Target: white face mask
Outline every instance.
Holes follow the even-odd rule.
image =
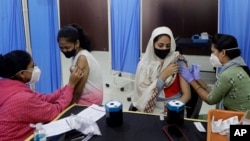
[[[35,82],[39,81],[40,76],[41,72],[41,71],[38,66],[34,66],[34,69],[33,69],[31,78],[29,82],[26,83],[28,84],[37,83]]]
[[[222,65],[219,60],[218,57],[213,54],[211,54],[210,59],[210,64],[211,62],[212,66],[217,67],[222,66]]]

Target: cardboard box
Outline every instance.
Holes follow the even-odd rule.
[[[228,141],[228,136],[223,135],[225,136],[218,134],[220,133],[212,133],[211,130],[211,121],[213,116],[215,117],[214,120],[216,121],[220,119],[227,119],[234,116],[238,116],[238,119],[240,119],[244,116],[244,112],[240,112],[224,110],[212,109],[214,110],[209,110],[208,115],[207,132],[207,141]]]
[[[245,125],[250,125],[250,110],[248,110],[248,112],[247,110],[241,119],[240,124]]]

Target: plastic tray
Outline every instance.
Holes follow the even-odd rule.
[[[208,115],[207,133],[207,141],[228,141],[228,137],[224,135],[221,135],[217,133],[212,133],[211,130],[211,121],[213,116],[215,116],[214,120],[225,119],[235,116],[238,116],[239,121],[240,120],[242,116],[243,118],[244,112],[227,111],[225,110],[219,110],[215,109],[217,110],[212,109],[214,110],[209,110]]]

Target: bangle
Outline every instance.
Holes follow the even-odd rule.
[[[195,91],[196,91],[201,88],[203,88],[201,86],[197,86],[195,89]]]
[[[206,84],[204,88],[206,90],[208,90],[209,86]]]

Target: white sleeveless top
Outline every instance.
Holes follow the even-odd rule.
[[[78,103],[78,104],[89,105],[96,104],[101,105],[103,100],[103,80],[101,68],[99,63],[98,62],[91,53],[86,50],[81,50],[73,59],[73,66],[75,66],[79,56],[84,55],[86,58],[88,63],[89,69],[89,75],[85,85],[80,99]]]

